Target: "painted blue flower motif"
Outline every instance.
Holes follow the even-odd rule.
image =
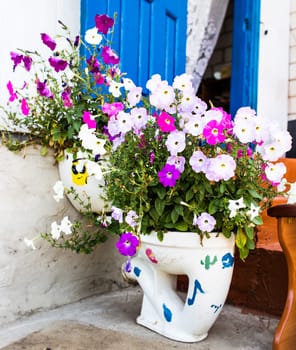
[[[226,253],[222,258],[222,266],[223,264],[222,268],[224,269],[225,268],[229,268],[233,266],[234,264],[234,258],[232,254],[230,253]]]
[[[167,322],[171,322],[172,320],[172,313],[170,309],[164,304],[163,305],[163,311],[164,317]]]
[[[133,269],[135,275],[138,277],[139,277],[141,273],[141,269],[137,267],[134,267],[134,271]]]

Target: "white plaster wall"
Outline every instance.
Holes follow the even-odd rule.
[[[288,112],[288,101],[289,45],[289,22],[290,0],[283,0],[279,2],[273,2],[271,7],[270,0],[261,0],[261,21],[260,36],[259,59],[258,86],[258,100],[257,113],[267,118],[269,121],[278,123],[280,128],[284,130],[287,128]]]
[[[42,240],[36,242],[37,250],[32,251],[23,242],[24,237],[32,238],[49,229],[52,221],[60,221],[64,215],[68,215],[71,221],[78,215],[67,200],[56,204],[52,196],[52,186],[59,179],[57,167],[53,165],[54,160],[52,156],[41,157],[39,149],[30,148],[25,151],[26,157],[21,154],[13,154],[0,144],[0,192],[1,196],[0,219],[0,325],[37,310],[65,304],[98,293],[106,292],[123,285],[120,273],[121,261],[114,247],[114,239],[110,239],[107,243],[98,246],[95,252],[89,255],[80,255],[67,251],[51,248],[48,243]],[[0,41],[0,89],[1,105],[7,101],[6,83],[12,76],[11,64],[9,52],[17,47],[37,49],[40,44],[40,32],[46,32],[53,35],[57,30],[57,19],[61,19],[77,33],[79,29],[79,14],[80,0],[11,0],[0,2],[0,28],[1,32]]]

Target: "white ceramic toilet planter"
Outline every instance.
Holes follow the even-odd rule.
[[[92,211],[98,213],[110,209],[110,204],[106,203],[103,198],[105,194],[105,184],[103,176],[99,181],[94,175],[90,173],[90,163],[93,163],[88,158],[86,154],[82,152],[77,152],[75,159],[73,159],[73,154],[65,151],[65,156],[63,160],[59,162],[58,166],[60,178],[65,188],[68,189],[73,188],[76,193],[67,193],[68,198],[75,209],[81,212],[85,212],[86,210],[84,206],[79,201],[75,199],[75,195],[78,195],[82,202],[86,204],[89,203]],[[105,168],[107,163],[106,159],[100,159],[98,164]]]
[[[209,330],[217,318],[225,302],[229,289],[232,277],[234,260],[234,238],[228,239],[221,234],[217,237],[213,233],[209,239],[204,238],[201,246],[200,238],[196,233],[186,232],[170,232],[165,234],[162,243],[158,239],[156,233],[141,236],[141,245],[137,254],[131,261],[131,273],[137,280],[144,292],[141,311],[137,319],[137,323],[171,339],[184,342],[197,342],[206,338]],[[177,275],[187,275],[189,279],[189,287],[185,302],[178,295],[176,289],[176,281]]]

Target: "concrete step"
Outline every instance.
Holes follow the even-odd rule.
[[[271,350],[274,331],[279,319],[273,316],[255,314],[234,306],[226,304],[206,339],[198,343],[187,344],[173,341],[165,338],[135,323],[136,318],[140,311],[142,295],[141,289],[137,286],[111,292],[107,294],[96,296],[52,310],[39,312],[2,327],[0,331],[0,348],[5,350],[36,349],[42,350],[47,349],[55,350],[60,349],[72,350],[89,349],[120,350],[147,349],[151,350],[182,349],[211,350]]]

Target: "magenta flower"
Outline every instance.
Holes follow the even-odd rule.
[[[84,111],[82,116],[83,122],[87,124],[89,129],[95,129],[96,127],[96,121],[92,116],[90,112],[86,111]]]
[[[223,124],[215,120],[212,120],[208,123],[207,123],[203,130],[203,135],[206,139],[207,143],[211,145],[215,145],[224,141],[226,137],[225,136],[223,132],[224,132],[224,128]]]
[[[47,97],[49,98],[53,98],[53,94],[49,88],[47,87],[46,82],[47,81],[41,82],[39,79],[37,82],[37,90],[41,96]]]
[[[176,181],[179,179],[181,174],[179,170],[173,165],[169,164],[165,164],[165,165],[158,173],[159,180],[161,184],[165,187],[173,187],[176,185]]]
[[[94,73],[94,78],[96,82],[96,84],[100,85],[103,84],[104,84],[105,80],[104,74],[103,76],[101,73],[97,72]]]
[[[13,72],[17,66],[21,63],[23,59],[23,55],[13,52],[10,52],[11,60],[12,60],[14,64],[13,67]]]
[[[100,33],[107,34],[108,30],[113,26],[114,22],[114,20],[108,16],[104,14],[105,15],[96,15],[95,18],[96,27]]]
[[[73,106],[73,102],[71,98],[71,91],[68,87],[68,89],[65,89],[61,94],[62,99],[65,107],[69,107],[68,108]]]
[[[102,52],[102,58],[104,63],[107,64],[118,64],[120,60],[118,56],[110,47],[106,46],[104,46]]]
[[[176,128],[174,124],[175,120],[174,117],[163,111],[158,117],[157,120],[157,122],[162,132],[170,132],[176,130]]]
[[[98,59],[94,56],[90,56],[87,60],[87,64],[90,72],[94,73],[98,73],[100,69],[100,65]]]
[[[9,102],[12,102],[18,98],[17,95],[17,93],[15,92],[12,84],[11,81],[8,81],[7,86],[8,91],[10,96],[9,98]]]
[[[26,100],[24,97],[21,102],[21,110],[23,114],[23,115],[28,116],[30,110]]]
[[[110,117],[115,115],[117,114],[124,109],[124,107],[123,103],[119,102],[116,102],[112,103],[104,103],[102,106],[102,112],[106,114]]]
[[[24,66],[27,71],[30,71],[32,64],[32,58],[29,56],[24,56],[23,59]]]
[[[50,64],[54,69],[57,72],[62,71],[66,69],[68,65],[67,61],[58,58],[52,57],[51,56],[48,60]]]
[[[139,239],[134,235],[130,232],[126,232],[121,234],[119,239],[116,243],[115,245],[119,252],[121,254],[125,256],[133,256],[135,255],[137,251],[137,247],[139,246]]]
[[[40,35],[41,35],[42,42],[47,46],[53,51],[54,51],[56,47],[56,43],[49,35],[45,33],[41,33]]]

